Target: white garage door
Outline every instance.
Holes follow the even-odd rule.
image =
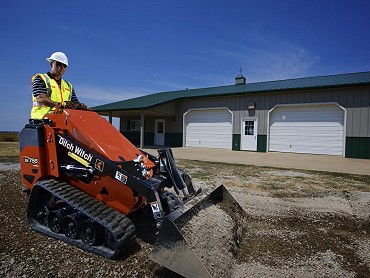
[[[344,119],[344,109],[336,104],[329,104],[327,105],[313,105],[291,106],[279,106],[271,111],[269,117],[269,151],[318,154],[339,155],[343,155]]]
[[[204,110],[190,110],[184,114],[185,142],[185,146],[192,147],[198,147],[221,148],[231,149],[232,145],[232,113],[227,109],[208,109]]]

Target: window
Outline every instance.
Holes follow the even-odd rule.
[[[140,129],[140,122],[142,121],[138,120],[128,120],[127,129],[127,130],[132,131],[139,131]]]
[[[158,122],[157,125],[157,133],[159,134],[163,134],[164,132],[164,128],[163,124],[165,123],[161,122]]]
[[[245,135],[254,135],[254,121],[245,121]]]

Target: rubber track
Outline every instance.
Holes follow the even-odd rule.
[[[110,232],[116,240],[117,244],[117,247],[114,251],[103,245],[97,246],[90,246],[85,244],[79,239],[71,239],[60,233],[54,233],[49,228],[39,224],[36,220],[28,216],[31,227],[36,230],[47,235],[69,243],[89,252],[98,254],[105,257],[113,259],[120,255],[125,249],[128,242],[135,236],[135,228],[132,222],[124,215],[101,203],[96,199],[88,195],[82,191],[64,182],[52,179],[37,182],[32,190],[29,205],[34,203],[32,194],[35,190],[42,194],[42,191],[48,191],[48,192],[91,219],[98,223]]]

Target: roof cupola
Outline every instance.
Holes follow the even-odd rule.
[[[235,85],[241,85],[246,84],[246,78],[242,75],[242,71],[243,71],[241,67],[240,68],[240,74],[236,77],[235,78]]]

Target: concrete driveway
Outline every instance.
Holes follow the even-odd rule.
[[[260,152],[234,151],[223,149],[197,148],[186,147],[180,147],[176,148],[171,148],[176,159],[184,159],[205,161],[231,163],[260,166],[265,166],[282,168],[310,170],[334,172],[355,174],[370,175],[370,159],[360,159],[346,158],[338,156],[322,155],[301,154],[272,152],[264,153]],[[145,148],[144,150],[154,155],[158,155],[154,146],[149,148]]]

